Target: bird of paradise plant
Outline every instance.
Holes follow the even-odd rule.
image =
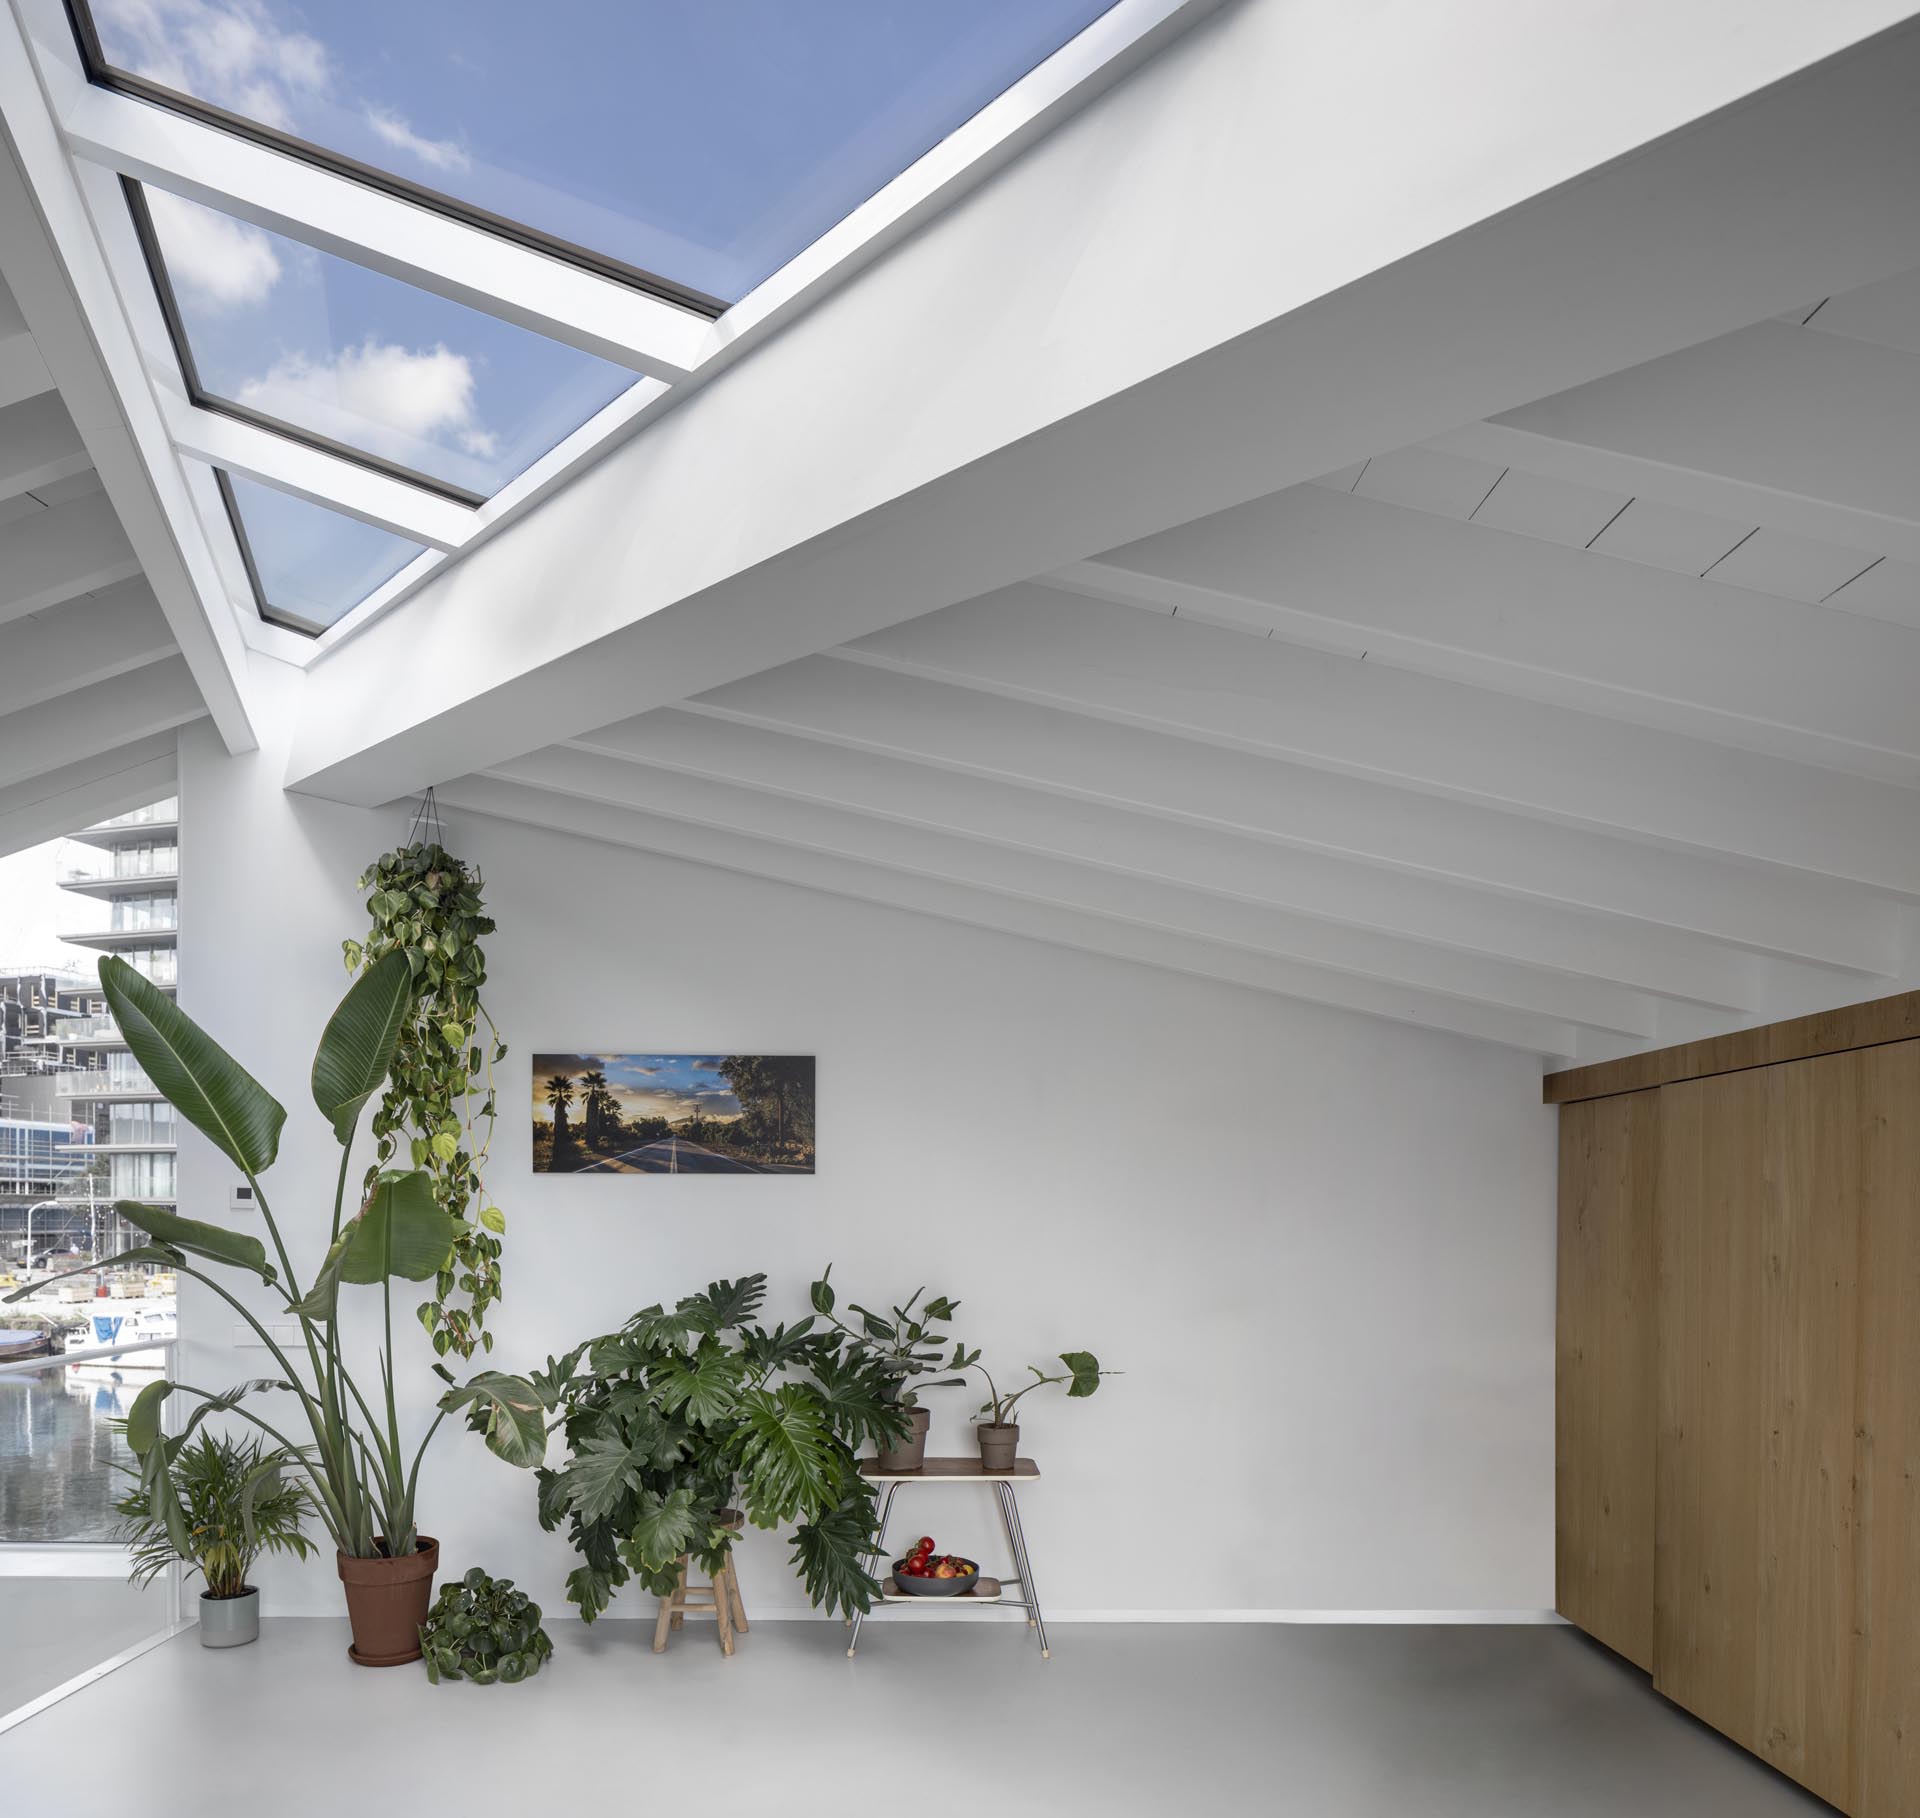
[[[490,1370],[448,1389],[432,1424],[409,1459],[401,1435],[394,1388],[391,1282],[433,1279],[452,1252],[461,1225],[436,1199],[431,1175],[423,1169],[379,1173],[351,1218],[345,1215],[351,1149],[362,1111],[386,1077],[412,993],[409,962],[397,951],[373,965],[352,984],[323,1031],[310,1075],[314,1101],[342,1150],[326,1252],[304,1285],[259,1178],[275,1161],[286,1109],[170,999],[119,957],[100,961],[101,986],[133,1057],[176,1110],[239,1168],[250,1185],[273,1252],[252,1234],[188,1218],[171,1209],[123,1201],[115,1209],[150,1240],[111,1259],[114,1264],[157,1264],[198,1281],[234,1310],[272,1357],[280,1373],[218,1391],[164,1378],[143,1389],[128,1413],[127,1438],[140,1463],[141,1486],[183,1554],[190,1546],[171,1476],[191,1433],[210,1414],[223,1411],[253,1425],[285,1451],[307,1479],[322,1520],[340,1552],[354,1558],[400,1557],[416,1551],[415,1497],[421,1460],[442,1419],[461,1406],[495,1453],[524,1468],[540,1464],[545,1444],[544,1408],[528,1384]],[[370,1402],[343,1360],[337,1317],[340,1289],[355,1284],[381,1287],[385,1314],[379,1361],[381,1406]],[[247,1276],[281,1300],[274,1313],[297,1321],[299,1341],[285,1349],[253,1309],[198,1262]],[[308,1437],[297,1442],[249,1404],[268,1393],[292,1397]],[[163,1405],[177,1393],[196,1402],[177,1435],[162,1433]]]

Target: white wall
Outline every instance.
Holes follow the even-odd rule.
[[[1125,1373],[1084,1404],[1033,1396],[1022,1424],[1047,1477],[1024,1501],[1038,1578],[1055,1610],[1537,1610],[1552,1603],[1553,1122],[1528,1059],[1497,1048],[522,827],[464,818],[452,841],[484,870],[492,914],[490,1006],[511,1045],[490,1189],[510,1218],[496,1362],[517,1369],[720,1275],[768,1271],[777,1315],[796,1315],[821,1264],[856,1298],[898,1298],[923,1281],[965,1303],[956,1328],[1011,1374],[1064,1348],[1086,1347]],[[404,832],[405,818],[282,794],[283,750],[228,760],[201,726],[183,739],[182,1001],[290,1107],[282,1158],[265,1185],[306,1269],[323,1245],[335,1150],[306,1093],[312,1045],[344,982],[337,942],[363,925],[353,877]],[[526,1103],[531,1051],[617,1048],[818,1054],[820,1173],[811,1179],[533,1177]],[[514,1577],[560,1613],[571,1550],[536,1527],[532,1478],[497,1461],[466,1431],[443,1429],[421,1478],[420,1518],[456,1571],[476,1562]],[[185,1283],[186,1379],[213,1387],[266,1370],[265,1352],[230,1348],[233,1314]],[[989,1504],[978,1492],[922,1490],[901,1505],[905,1528],[997,1559]],[[753,1535],[741,1566],[750,1612],[804,1609],[784,1543]],[[338,1612],[332,1557],[265,1578],[281,1612]],[[415,1428],[436,1387],[407,1290],[400,1302],[401,1388]],[[222,1218],[227,1164],[197,1138],[183,1160],[185,1210]],[[969,1450],[970,1391],[935,1396],[934,1451]]]

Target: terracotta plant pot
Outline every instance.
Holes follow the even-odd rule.
[[[336,1552],[337,1567],[345,1592],[353,1641],[348,1654],[357,1665],[385,1667],[420,1659],[419,1629],[427,1617],[438,1559],[438,1540],[419,1534],[414,1553],[401,1557],[355,1558]]]
[[[983,1469],[990,1472],[1011,1472],[1015,1465],[1021,1428],[1017,1424],[979,1424],[976,1429]]]
[[[927,1409],[916,1406],[907,1410],[912,1426],[909,1440],[897,1448],[878,1450],[875,1462],[882,1471],[890,1473],[916,1471],[923,1468],[930,1415]]]

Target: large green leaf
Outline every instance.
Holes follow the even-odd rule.
[[[856,1495],[795,1529],[792,1563],[800,1567],[811,1603],[831,1611],[837,1608],[848,1615],[868,1610],[881,1588],[866,1566],[865,1557],[873,1544],[874,1526],[873,1506],[869,1496]]]
[[[694,1491],[683,1485],[663,1497],[650,1489],[641,1491],[638,1513],[627,1534],[628,1547],[646,1566],[658,1571],[687,1551],[700,1525],[693,1506]]]
[[[432,1177],[422,1169],[404,1173],[382,1173],[361,1213],[349,1222],[327,1254],[309,1292],[296,1309],[308,1317],[325,1321],[334,1318],[339,1283],[376,1284],[395,1277],[418,1281],[435,1277],[450,1255],[457,1232],[456,1222],[436,1201]]]
[[[176,1110],[249,1174],[263,1173],[273,1162],[286,1111],[247,1071],[179,1009],[175,1003],[122,959],[109,955],[99,962],[100,983],[118,1026],[137,1061]]]
[[[1061,1361],[1067,1366],[1072,1378],[1067,1390],[1068,1398],[1083,1398],[1091,1395],[1097,1390],[1102,1373],[1095,1357],[1090,1352],[1061,1353]]]
[[[105,1268],[151,1263],[174,1267],[184,1261],[182,1253],[165,1245],[148,1245],[128,1249],[107,1260]],[[0,1298],[0,1304],[10,1304],[39,1293],[44,1287],[76,1275],[94,1275],[104,1266],[99,1262],[91,1262],[81,1267],[27,1283]]]
[[[764,1299],[767,1278],[764,1273],[756,1273],[737,1280],[723,1279],[709,1284],[703,1296],[690,1298],[703,1299],[712,1310],[716,1330],[743,1323],[756,1312]]]
[[[412,973],[404,953],[395,950],[359,976],[343,998],[325,1028],[313,1062],[311,1082],[315,1103],[332,1125],[337,1140],[344,1145],[350,1143],[362,1109],[385,1077],[412,1000]]]
[[[585,1520],[596,1520],[612,1514],[629,1491],[639,1491],[642,1471],[649,1460],[644,1450],[631,1446],[624,1438],[604,1435],[588,1438],[576,1446],[564,1475],[569,1506]]]
[[[692,1356],[674,1358],[654,1370],[652,1380],[664,1409],[671,1414],[684,1409],[688,1422],[706,1428],[727,1417],[733,1410],[741,1359],[739,1353],[705,1340]]]
[[[751,1389],[739,1398],[738,1408],[743,1424],[738,1441],[743,1501],[747,1515],[757,1526],[770,1527],[827,1502],[836,1482],[836,1453],[818,1399],[799,1384],[787,1383],[775,1390]]]
[[[173,1383],[164,1379],[147,1384],[135,1398],[127,1417],[126,1436],[129,1447],[136,1456],[144,1457],[153,1446],[160,1435],[161,1407],[173,1392]]]
[[[488,1370],[442,1396],[439,1406],[450,1413],[463,1406],[469,1407],[469,1426],[482,1434],[490,1450],[508,1462],[523,1468],[537,1467],[544,1459],[546,1440],[545,1409],[539,1392],[522,1378]]]
[[[119,1200],[114,1207],[119,1216],[166,1246],[246,1271],[271,1284],[277,1273],[268,1262],[263,1244],[257,1237],[180,1216],[166,1208]]]

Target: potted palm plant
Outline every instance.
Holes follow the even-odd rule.
[[[950,1320],[960,1304],[941,1294],[921,1303],[922,1287],[885,1319],[855,1302],[847,1310],[861,1318],[858,1330],[837,1316],[830,1264],[811,1288],[811,1303],[817,1315],[829,1321],[862,1353],[876,1361],[887,1386],[887,1398],[904,1411],[908,1424],[905,1438],[876,1446],[878,1468],[889,1473],[916,1471],[923,1467],[931,1412],[920,1406],[914,1379],[941,1369],[963,1372],[976,1364],[980,1353],[955,1342],[950,1359],[945,1354],[946,1337],[935,1327]],[[955,1374],[918,1387],[937,1388],[963,1384],[965,1374]]]
[[[340,1165],[325,1253],[303,1278],[259,1179],[276,1159],[286,1109],[168,997],[117,956],[100,961],[102,991],[134,1059],[170,1104],[243,1172],[273,1251],[253,1234],[188,1218],[171,1209],[120,1201],[115,1210],[150,1240],[112,1259],[113,1265],[158,1264],[201,1283],[253,1331],[279,1373],[219,1391],[162,1378],[143,1389],[128,1412],[127,1439],[140,1464],[140,1484],[157,1508],[171,1505],[178,1446],[161,1431],[164,1406],[175,1393],[195,1401],[178,1441],[182,1444],[209,1413],[228,1410],[282,1448],[301,1475],[334,1546],[355,1637],[350,1656],[363,1665],[389,1665],[417,1658],[439,1548],[415,1523],[415,1496],[423,1451],[447,1414],[462,1406],[495,1453],[527,1468],[541,1461],[545,1440],[543,1409],[526,1383],[485,1371],[442,1396],[437,1417],[410,1455],[402,1440],[394,1387],[391,1282],[433,1280],[449,1259],[461,1230],[425,1169],[379,1172],[351,1217],[345,1214],[351,1150],[361,1113],[386,1076],[411,998],[411,966],[405,951],[393,951],[361,973],[322,1032],[310,1076],[313,1100],[341,1147]],[[374,1285],[382,1291],[384,1338],[378,1353],[380,1405],[369,1400],[345,1362],[336,1316],[341,1290],[349,1285]],[[293,1321],[299,1337],[284,1348],[256,1311],[198,1263],[211,1263],[277,1301],[271,1316]],[[289,1398],[306,1437],[296,1442],[251,1404],[266,1395]]]
[[[1026,1366],[1034,1380],[1003,1396],[975,1352],[969,1367],[978,1368],[988,1384],[990,1399],[978,1412],[976,1430],[983,1468],[990,1472],[1012,1472],[1016,1462],[1021,1430],[1013,1415],[1020,1400],[1042,1386],[1065,1384],[1069,1398],[1082,1398],[1093,1395],[1102,1376],[1120,1373],[1102,1370],[1091,1352],[1062,1353],[1059,1360],[1067,1367],[1064,1373],[1047,1373],[1035,1365]]]
[[[259,1592],[248,1582],[254,1562],[264,1554],[281,1553],[304,1559],[315,1550],[301,1528],[311,1503],[303,1485],[283,1475],[293,1458],[283,1447],[265,1448],[257,1438],[237,1440],[203,1430],[192,1443],[175,1448],[167,1487],[157,1492],[141,1481],[115,1505],[132,1558],[131,1582],[144,1588],[176,1559],[205,1579],[200,1598],[200,1641],[205,1647],[226,1648],[255,1642],[259,1631]]]

